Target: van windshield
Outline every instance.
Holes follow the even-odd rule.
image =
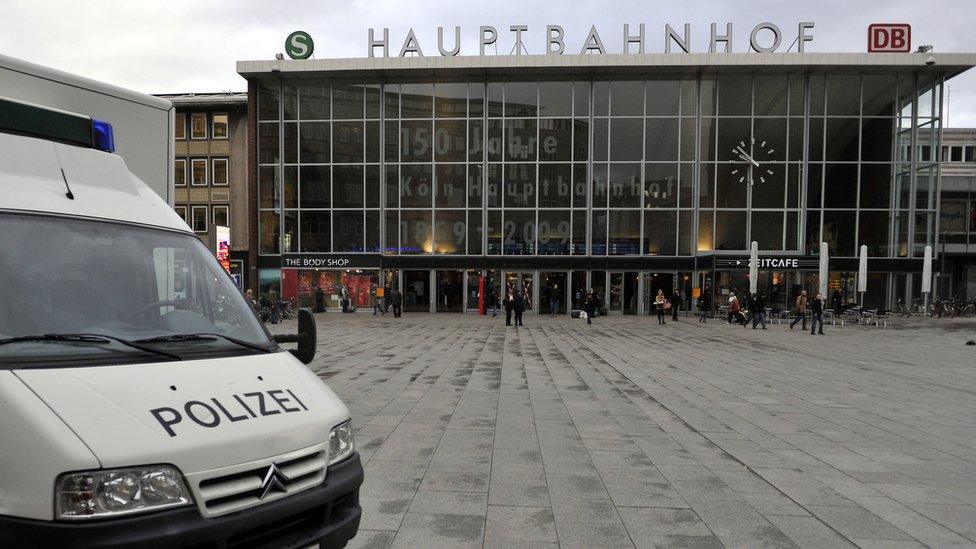
[[[270,351],[277,349],[240,292],[204,244],[193,235],[103,221],[24,214],[0,213],[1,257],[0,266],[0,343],[0,362],[7,366],[21,358],[29,364],[46,355],[71,364],[122,363],[137,355],[146,360],[160,360],[160,354],[182,359],[233,353]],[[107,337],[42,337],[67,334],[103,335]],[[185,337],[189,334],[211,334],[206,337]],[[145,343],[125,345],[134,341]]]

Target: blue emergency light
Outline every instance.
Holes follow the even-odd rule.
[[[107,122],[94,119],[91,120],[93,143],[94,148],[108,152],[114,152],[115,150],[113,129],[111,124]]]
[[[113,128],[109,123],[78,114],[2,98],[0,98],[0,132],[13,133],[57,141],[109,152],[115,152]]]

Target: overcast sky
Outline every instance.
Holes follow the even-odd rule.
[[[808,52],[865,52],[868,24],[878,22],[911,23],[913,48],[931,43],[937,52],[976,52],[976,0],[818,0],[740,1],[728,0],[614,1],[610,0],[533,2],[501,0],[481,1],[358,0],[354,1],[299,0],[170,0],[155,2],[145,0],[7,1],[0,19],[0,53],[149,93],[202,92],[245,89],[245,81],[235,73],[235,60],[269,59],[282,50],[285,37],[296,28],[308,31],[315,41],[315,57],[365,57],[367,29],[389,27],[391,55],[397,53],[410,27],[414,29],[426,55],[437,55],[437,26],[445,26],[448,45],[453,41],[453,26],[462,27],[462,54],[478,54],[478,26],[491,25],[499,29],[498,53],[507,54],[515,43],[509,25],[528,25],[523,40],[531,54],[545,53],[545,25],[561,24],[566,32],[566,53],[578,53],[591,25],[595,24],[609,52],[620,52],[623,23],[647,25],[647,52],[662,52],[665,22],[678,29],[686,22],[692,23],[692,51],[707,51],[710,22],[734,23],[733,51],[747,51],[750,30],[761,21],[772,21],[781,27],[785,36],[781,51],[795,38],[798,21],[816,22]],[[976,69],[950,81],[951,95],[948,126],[976,128]]]

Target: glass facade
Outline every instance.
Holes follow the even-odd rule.
[[[858,244],[868,244],[872,256],[915,257],[932,241],[936,223],[938,166],[936,156],[914,157],[909,152],[923,145],[936,151],[940,127],[941,82],[920,87],[914,74],[731,74],[633,79],[584,79],[387,83],[307,81],[259,86],[257,136],[260,252],[264,254],[358,252],[394,255],[559,256],[692,256],[702,252],[745,251],[754,239],[763,250],[815,253],[821,240],[830,243],[832,256],[856,256]]]
[[[419,81],[403,78],[348,80],[313,78],[256,81],[258,249],[263,257],[291,254],[377,254],[387,258],[459,257],[450,277],[398,263],[402,277],[410,275],[411,304],[438,303],[441,309],[460,310],[474,256],[493,269],[492,260],[541,258],[566,258],[558,271],[592,286],[619,287],[619,309],[631,308],[630,297],[658,283],[658,270],[679,278],[678,260],[746,254],[753,240],[764,254],[816,256],[821,240],[829,244],[831,258],[854,258],[863,243],[873,258],[919,258],[938,232],[942,75],[866,67],[856,72],[781,72],[688,74],[485,77]],[[808,277],[806,273],[763,273],[785,302]],[[591,259],[646,261],[615,273],[591,270]],[[891,296],[910,284],[880,273],[868,281]],[[733,287],[742,275],[712,273],[708,282],[717,292],[724,279]],[[707,283],[699,272],[682,274],[690,289]],[[550,273],[541,263],[535,276],[543,287]],[[846,270],[830,288],[850,286]]]

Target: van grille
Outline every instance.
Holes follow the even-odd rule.
[[[282,498],[321,484],[325,479],[327,467],[327,458],[325,450],[321,445],[312,448],[240,466],[213,471],[213,476],[196,480],[195,485],[198,504],[204,515],[211,517],[239,511]],[[267,492],[264,482],[273,464],[277,469],[277,481]]]

